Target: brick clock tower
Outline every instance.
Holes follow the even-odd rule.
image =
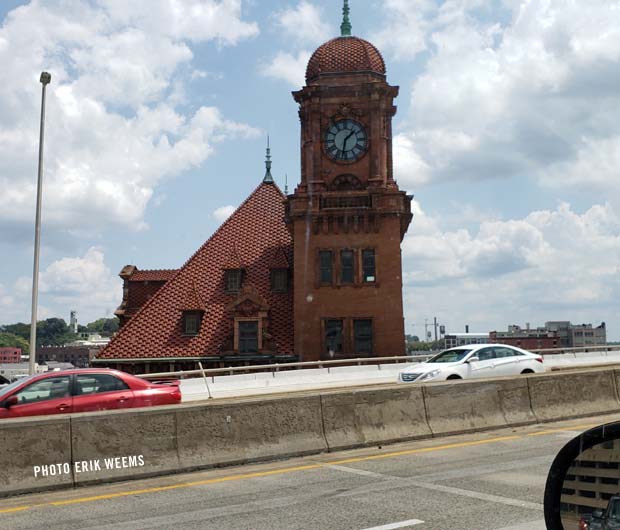
[[[294,299],[295,353],[304,361],[345,357],[403,355],[405,351],[402,291],[402,266],[400,245],[411,221],[411,197],[399,189],[393,177],[392,152],[392,119],[396,112],[393,102],[400,89],[387,83],[385,63],[380,53],[371,43],[351,35],[348,4],[345,0],[342,36],[328,41],[316,50],[308,63],[305,88],[292,94],[300,106],[301,136],[301,181],[287,202],[287,222],[294,241]]]

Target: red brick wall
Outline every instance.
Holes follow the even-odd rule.
[[[490,333],[490,342],[494,343],[505,344],[519,347],[526,350],[544,349],[561,347],[560,341],[559,337],[531,337],[525,336],[503,337],[498,337],[494,333]]]
[[[295,248],[295,289],[294,293],[295,315],[295,353],[305,361],[330,358],[325,350],[322,322],[326,318],[341,318],[345,320],[345,349],[349,338],[349,349],[348,354],[352,355],[352,318],[369,318],[373,320],[373,356],[384,356],[401,355],[405,354],[400,247],[400,225],[398,219],[385,219],[379,233],[361,234],[322,234],[306,239],[306,228],[303,222],[296,223],[294,236]],[[337,253],[339,249],[360,249],[374,248],[376,259],[376,284],[321,286],[318,281],[318,249],[332,249]],[[335,268],[334,278],[336,285],[339,279]],[[357,261],[356,275],[361,264]]]

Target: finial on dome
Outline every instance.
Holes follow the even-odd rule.
[[[262,183],[274,183],[274,180],[271,174],[271,166],[272,166],[270,150],[269,135],[267,139],[266,159],[265,163],[266,167],[266,171],[265,176]]]
[[[350,11],[348,3],[348,0],[344,0],[343,15],[343,21],[341,25],[341,37],[351,36],[352,26],[349,19],[349,15]]]

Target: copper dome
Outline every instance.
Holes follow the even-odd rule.
[[[356,37],[345,36],[332,39],[319,47],[310,58],[306,72],[306,81],[310,82],[322,74],[358,72],[368,72],[382,75],[386,74],[385,63],[381,54],[376,47],[366,40]]]

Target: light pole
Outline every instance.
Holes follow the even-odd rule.
[[[46,91],[46,87],[51,81],[51,75],[47,72],[41,72],[40,81],[42,85],[42,93],[40,127],[39,157],[38,164],[37,198],[36,203],[35,237],[34,250],[33,281],[31,315],[30,344],[29,367],[29,375],[35,374],[36,352],[36,334],[38,291],[39,261],[41,217],[42,184],[43,162],[44,134]]]

